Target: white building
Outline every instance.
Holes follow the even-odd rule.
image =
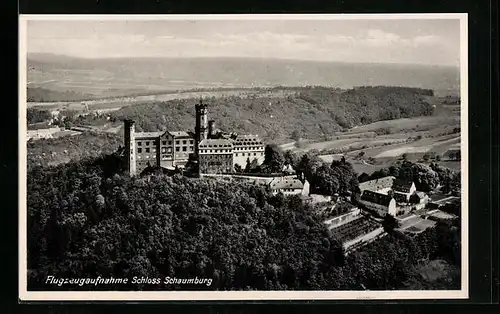
[[[376,212],[383,217],[387,214],[394,216],[396,216],[397,212],[396,201],[395,199],[388,195],[376,192],[365,190],[361,197],[360,202],[368,208]]]
[[[243,169],[245,169],[248,159],[251,163],[255,158],[260,166],[264,160],[264,152],[265,146],[261,139],[260,139],[258,135],[239,135],[234,139],[232,139],[233,149],[233,166],[239,165]]]
[[[303,182],[296,178],[278,177],[280,178],[274,178],[269,185],[272,194],[275,195],[280,192],[286,195],[298,195],[309,196],[309,182],[306,180]]]

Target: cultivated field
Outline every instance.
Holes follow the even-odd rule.
[[[197,91],[180,91],[161,94],[155,94],[139,96],[117,97],[93,100],[69,102],[27,102],[27,107],[41,107],[52,110],[61,109],[80,111],[84,110],[86,105],[92,110],[109,109],[119,109],[126,106],[151,102],[160,102],[172,100],[196,98],[195,99],[204,98],[202,99],[213,98],[221,98],[233,96],[246,97],[285,97],[296,92],[285,90],[275,90],[275,91],[247,89],[239,89],[241,90]]]
[[[302,141],[298,148],[294,143],[288,143],[281,146],[282,149],[302,153],[312,150],[320,151],[320,158],[327,163],[331,163],[333,159],[338,160],[343,156],[353,165],[356,171],[360,174],[364,172],[370,174],[376,171],[389,166],[405,154],[408,160],[419,161],[427,153],[435,153],[443,157],[439,163],[446,167],[459,170],[461,162],[447,160],[445,153],[449,150],[459,148],[461,139],[460,134],[453,129],[460,128],[459,112],[449,110],[446,115],[419,117],[408,119],[400,119],[385,121],[381,121],[366,125],[353,128],[345,132],[336,134],[335,139],[320,142]],[[377,133],[390,133],[377,136]]]

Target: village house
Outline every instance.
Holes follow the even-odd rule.
[[[396,202],[394,198],[386,194],[365,190],[361,196],[360,203],[366,206],[367,208],[376,212],[383,218],[387,213],[391,215],[396,216],[397,212]]]
[[[366,190],[379,193],[386,194],[391,190],[395,179],[396,178],[392,176],[388,176],[386,177],[380,178],[360,183],[359,187],[362,193]]]
[[[296,178],[276,177],[269,183],[269,188],[272,194],[275,195],[281,192],[285,195],[296,195],[309,196],[309,183],[306,179],[304,182]]]

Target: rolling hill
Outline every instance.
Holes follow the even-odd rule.
[[[459,90],[459,69],[451,67],[387,64],[361,64],[291,60],[239,58],[138,58],[87,59],[47,54],[28,54],[28,88],[42,88],[52,91],[77,93],[74,97],[94,98],[154,93],[162,91],[182,90],[200,88],[215,88],[268,86],[304,86],[309,85],[345,88],[380,85],[413,87],[431,89],[435,90],[437,94],[457,94]],[[53,99],[44,100],[51,101],[66,100],[55,95]]]
[[[209,119],[214,119],[217,127],[224,131],[246,134],[258,134],[266,140],[278,143],[284,143],[297,136],[315,139],[327,139],[339,131],[359,125],[367,124],[375,121],[433,115],[435,109],[428,101],[432,94],[431,90],[381,86],[379,87],[363,87],[345,90],[317,87],[302,88],[294,95],[283,97],[262,97],[254,98],[234,96],[219,98],[212,97],[205,102],[209,104]],[[138,131],[177,130],[193,129],[194,125],[194,105],[198,99],[180,99],[166,102],[152,102],[125,107],[111,114],[116,120],[135,119]]]

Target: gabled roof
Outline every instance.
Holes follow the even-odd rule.
[[[190,137],[190,134],[188,132],[182,131],[170,131],[168,132],[171,136],[176,137]]]
[[[288,189],[303,189],[304,185],[301,181],[297,179],[283,178],[276,178],[271,181],[269,186],[271,190]]]
[[[393,199],[391,196],[371,191],[367,190],[365,190],[362,195],[361,198],[362,201],[365,201],[385,206],[388,206]]]
[[[389,188],[393,186],[393,182],[395,179],[395,177],[391,176],[381,178],[372,180],[360,183],[359,187],[361,191],[367,190],[372,191],[377,191],[382,189]]]
[[[392,188],[393,190],[401,192],[406,193],[410,192],[413,182],[405,180],[397,179],[395,179]]]
[[[294,168],[289,164],[285,165],[283,165],[282,171],[287,172],[295,172]]]

